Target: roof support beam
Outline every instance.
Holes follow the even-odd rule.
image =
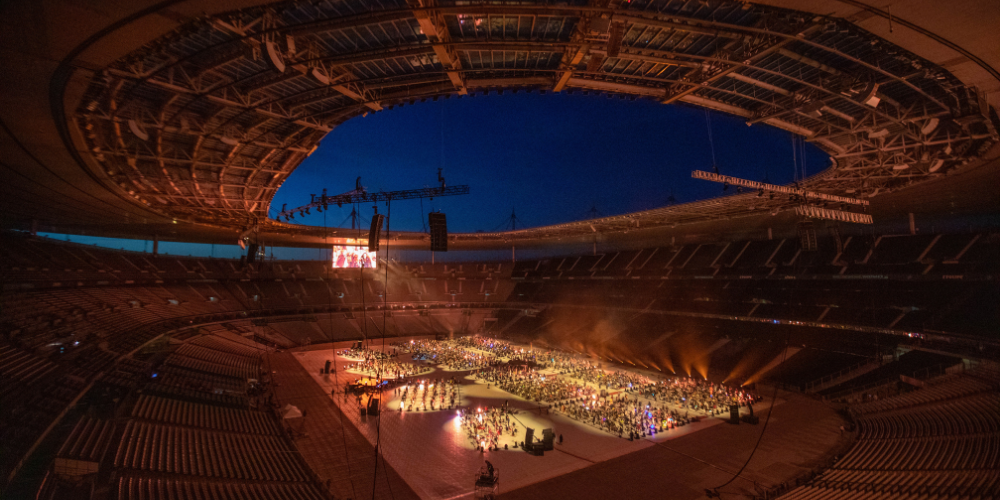
[[[340,75],[334,78],[330,78],[323,69],[317,68],[311,69],[311,76],[322,84],[328,86],[339,93],[375,111],[381,111],[382,107],[380,103],[369,99],[364,95],[364,89],[357,85],[353,88],[347,84],[337,82],[345,79],[350,81],[357,80],[355,76],[345,69],[341,68]]]
[[[431,6],[432,0],[409,0],[412,7],[422,7],[418,10],[414,10],[413,14],[421,28],[422,32],[433,45],[433,50],[447,73],[448,78],[461,95],[469,94],[460,74],[461,62],[456,53],[447,45],[451,43],[450,34],[441,14],[432,10],[422,9]]]
[[[707,86],[720,79],[728,75],[752,65],[756,61],[776,52],[783,47],[797,40],[797,38],[789,37],[771,45],[771,46],[758,52],[743,62],[731,66],[718,72],[714,75],[696,83],[692,83],[689,88],[673,94],[664,99],[661,103],[669,104],[697,91],[704,86]],[[803,38],[818,30],[820,26],[812,26],[798,35]]]
[[[560,92],[563,90],[573,74],[573,70],[581,63],[583,58],[589,53],[589,45],[585,44],[578,48],[571,48],[568,52],[564,53],[562,65],[566,68],[561,74],[553,89],[554,92]],[[571,57],[568,56],[572,53]]]

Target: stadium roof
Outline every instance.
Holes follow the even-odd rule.
[[[852,0],[769,1],[757,3],[707,1],[431,2],[418,0],[286,2],[216,1],[137,1],[100,10],[77,0],[57,3],[10,0],[2,8],[3,106],[1,110],[3,227],[117,236],[228,242],[252,226],[274,244],[305,245],[326,242],[324,229],[276,221],[268,217],[272,195],[326,134],[348,119],[421,101],[494,91],[599,93],[705,107],[797,133],[832,155],[832,166],[806,182],[808,188],[830,194],[872,198],[872,213],[889,215],[901,211],[996,210],[997,193],[984,187],[999,177],[996,104],[1000,101],[1000,56],[993,27],[1000,23],[1000,14],[991,0],[974,0],[943,8],[939,2],[917,0],[894,4],[892,13]],[[570,239],[769,215],[794,206],[788,198],[764,199],[746,193],[621,216],[501,233],[452,234],[456,247]],[[396,233],[399,243],[416,247],[427,245],[424,233]],[[951,190],[947,200],[925,196],[937,190]],[[970,193],[955,203],[956,190]]]

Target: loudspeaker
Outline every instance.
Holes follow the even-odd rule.
[[[247,258],[246,263],[251,264],[255,262],[257,255],[259,246],[255,243],[251,243],[248,248]]]
[[[384,215],[377,214],[372,217],[368,241],[368,248],[370,252],[377,252],[379,248],[379,240],[381,231],[384,221]]]
[[[617,57],[622,44],[623,38],[625,31],[625,23],[621,22],[613,22],[610,27],[609,38],[606,47],[606,53],[608,57]]]
[[[526,432],[524,440],[526,450],[531,448],[532,444],[534,440],[534,430],[531,428],[526,428]]]
[[[379,415],[379,398],[371,398],[368,403],[367,412],[368,415]]]
[[[271,67],[280,73],[283,73],[286,67],[281,54],[280,48],[273,42],[265,42],[265,49],[267,56],[267,61]]]
[[[735,424],[740,424],[739,406],[737,405],[730,405],[730,423]]]
[[[448,233],[447,228],[446,215],[442,213],[435,213],[433,212],[428,214],[428,221],[430,230],[431,244],[430,250],[434,252],[447,252],[447,243]]]
[[[543,447],[542,445],[544,451],[550,451],[554,449],[554,441],[555,435],[552,429],[543,429],[542,433],[543,435]]]
[[[326,360],[324,369],[324,373],[329,374],[330,372],[331,362],[330,360]]]

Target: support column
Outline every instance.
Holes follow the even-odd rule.
[[[158,236],[154,234],[153,239],[153,243],[152,254],[157,256],[158,252]]]

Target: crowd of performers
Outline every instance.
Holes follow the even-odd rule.
[[[623,437],[627,434],[630,439],[644,437],[689,423],[688,412],[664,407],[655,407],[623,393],[605,397],[580,398],[576,400],[562,403],[556,406],[557,410],[574,419],[600,428],[610,433]]]
[[[558,374],[591,383],[601,389],[620,390],[645,384],[649,382],[648,378],[625,371],[606,371],[601,367],[600,363],[582,359],[563,353],[552,351],[538,356],[538,368],[556,370]]]
[[[549,404],[551,408],[571,418],[619,436],[638,439],[684,425],[701,416],[714,416],[727,412],[730,405],[746,406],[759,400],[754,394],[742,389],[709,382],[700,378],[674,377],[655,380],[624,370],[605,370],[600,363],[557,351],[544,352],[521,348],[501,340],[479,337],[463,337],[455,340],[439,341],[425,340],[396,344],[393,353],[409,353],[413,359],[424,360],[452,370],[472,370],[476,381],[531,401]],[[430,411],[455,409],[460,399],[459,386],[455,378],[404,380],[424,374],[432,368],[397,361],[384,353],[368,349],[349,349],[338,354],[362,360],[345,368],[392,381],[393,393],[400,398],[399,411]],[[479,449],[499,449],[509,435],[516,445],[516,427],[506,404],[498,408],[459,409],[461,427]],[[501,358],[516,362],[501,364]]]
[[[460,346],[487,352],[499,358],[505,358],[509,361],[516,361],[535,362],[537,352],[530,348],[519,348],[505,341],[493,338],[475,336],[477,337],[461,337],[455,341]]]
[[[408,343],[398,344],[398,351],[411,354],[413,360],[426,360],[441,365],[444,369],[455,370],[471,370],[485,368],[499,363],[500,359],[495,354],[483,353],[463,348],[456,341],[436,341],[424,340],[416,341],[412,340]]]
[[[384,380],[399,379],[421,375],[432,371],[432,368],[419,366],[411,363],[405,363],[390,359],[385,359],[372,357],[350,364],[346,365],[345,369],[374,377],[379,377]]]
[[[368,348],[348,348],[340,350],[334,352],[336,354],[346,358],[366,360],[373,359],[389,359],[389,355],[379,350],[375,350]]]
[[[400,397],[399,411],[431,411],[447,409],[454,409],[458,401],[460,385],[456,381],[454,377],[450,379],[424,380],[408,381],[404,384],[394,389],[394,394]]]
[[[518,431],[516,421],[512,421],[512,413],[506,403],[499,407],[464,408],[458,411],[458,417],[460,421],[462,430],[479,450],[490,451],[499,449],[502,445],[504,449],[508,449],[505,441],[510,440],[516,448]]]
[[[488,352],[496,356],[508,358],[513,355],[516,349],[508,342],[501,340],[487,337],[471,336],[457,338],[455,342],[458,346]]]
[[[758,400],[751,392],[694,378],[676,377],[651,382],[647,378],[625,372],[603,372],[598,365],[584,360],[562,359],[558,363],[550,361],[552,369],[561,370],[559,374],[545,374],[527,366],[498,366],[475,373],[478,380],[528,400],[549,403],[553,409],[571,418],[623,437],[639,438],[689,423],[693,417],[720,415],[727,411],[730,405],[746,406]],[[585,381],[591,384],[580,383],[572,378]]]
[[[757,396],[746,390],[713,383],[706,380],[687,377],[673,377],[637,388],[639,392],[645,397],[651,400],[670,403],[684,408],[712,415],[727,411],[730,405],[744,406],[759,400]]]
[[[550,375],[541,374],[536,370],[523,365],[505,365],[482,370],[475,374],[477,380],[485,382],[490,386],[495,385],[500,389],[528,400],[539,402],[552,402],[584,397],[590,397],[597,394],[597,390],[582,384],[576,383],[566,378]]]
[[[691,412],[702,413],[708,416],[720,415],[727,411],[730,405],[746,406],[758,401],[759,397],[747,391],[688,377],[677,377],[631,388],[619,393],[604,396],[594,395],[557,403],[555,409],[574,419],[600,428],[623,438],[627,433],[629,439],[644,437],[690,423],[695,416],[690,416]],[[667,403],[677,407],[671,408],[661,403]]]

